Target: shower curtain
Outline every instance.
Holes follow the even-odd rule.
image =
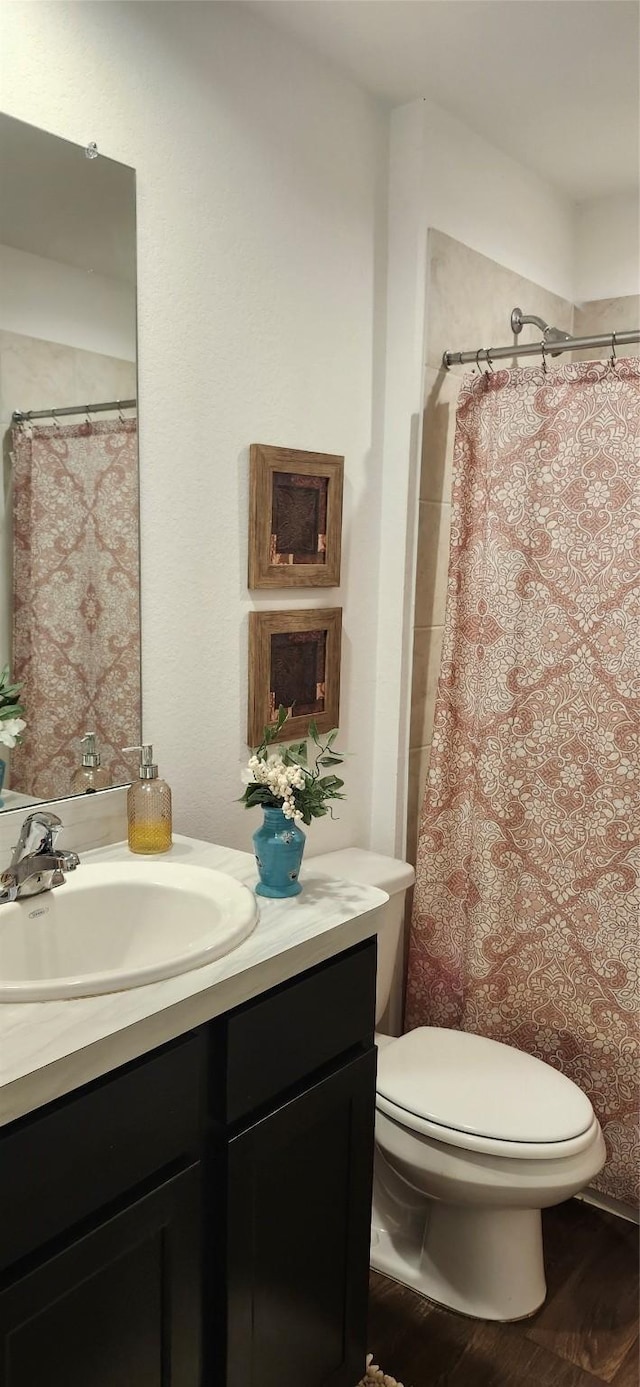
[[[520,369],[464,378],[458,405],[454,470],[453,520],[445,632],[431,759],[420,830],[407,985],[407,1027],[429,1024],[465,1029],[512,1044],[563,1071],[588,1093],[604,1130],[609,1161],[597,1184],[602,1191],[624,1202],[634,1201],[637,1160],[638,1069],[639,787],[640,361],[624,360],[563,365],[551,371]]]
[[[80,737],[88,730],[96,732],[104,765],[116,784],[131,778],[120,748],[140,741],[139,517],[136,420],[15,428],[12,435],[13,469],[13,676],[24,683],[22,696],[27,724],[23,745],[12,753],[11,783],[23,793],[46,797],[69,794],[70,780],[81,759]]]

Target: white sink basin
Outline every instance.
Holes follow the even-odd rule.
[[[183,973],[226,955],[254,930],[258,912],[253,892],[227,875],[203,867],[145,861],[126,863],[82,863],[59,888],[0,907],[0,1002],[51,1000],[111,992],[134,987]]]

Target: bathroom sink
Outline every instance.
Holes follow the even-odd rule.
[[[52,1000],[105,993],[134,987],[180,974],[211,962],[230,952],[253,931],[257,918],[257,906],[252,892],[233,878],[210,868],[144,861],[127,863],[83,863],[56,889],[0,906],[0,1002]]]

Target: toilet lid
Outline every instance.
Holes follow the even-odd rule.
[[[457,1131],[500,1140],[541,1144],[567,1141],[587,1131],[593,1121],[593,1110],[588,1098],[570,1079],[536,1058],[497,1041],[464,1032],[438,1028],[420,1028],[404,1035],[378,1053],[377,1093],[408,1114]]]

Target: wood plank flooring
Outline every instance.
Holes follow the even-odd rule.
[[[548,1294],[545,1304],[535,1317],[515,1324],[497,1325],[470,1320],[431,1304],[411,1291],[372,1271],[368,1342],[376,1363],[406,1387],[601,1387],[640,1387],[638,1348],[638,1229],[634,1225],[575,1200],[543,1213]]]

